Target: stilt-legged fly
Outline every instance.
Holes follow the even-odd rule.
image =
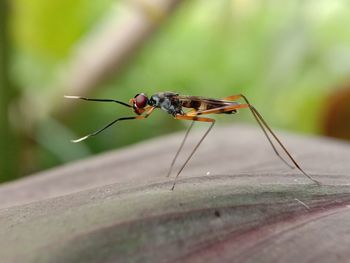
[[[98,134],[119,121],[136,119],[140,120],[149,117],[156,108],[160,108],[178,120],[187,120],[192,121],[178,150],[170,166],[167,176],[170,176],[174,165],[179,154],[182,149],[190,131],[192,129],[194,122],[207,122],[211,124],[176,174],[171,190],[173,190],[175,186],[178,177],[207,135],[215,124],[215,120],[207,117],[202,117],[202,115],[213,114],[234,114],[240,109],[248,108],[259,125],[275,153],[285,164],[292,168],[295,168],[287,162],[279,153],[276,147],[272,141],[274,139],[297,169],[309,179],[318,184],[321,184],[305,172],[294,159],[254,106],[250,104],[247,98],[243,94],[229,96],[221,99],[216,99],[197,96],[186,96],[171,92],[160,92],[148,97],[143,93],[137,94],[134,98],[130,99],[129,104],[113,99],[93,99],[76,96],[64,96],[67,98],[103,102],[114,102],[133,109],[135,116],[119,118],[111,122],[102,128],[96,131],[76,140],[72,140],[72,142],[80,142],[90,137]],[[245,103],[238,103],[239,98]],[[188,109],[185,113],[184,109]]]

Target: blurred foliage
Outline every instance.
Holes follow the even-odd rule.
[[[327,102],[325,106],[325,112],[323,122],[323,127],[324,133],[328,136],[334,137],[342,139],[350,140],[350,96],[350,87],[344,87],[328,97]]]
[[[18,148],[17,137],[14,133],[10,123],[10,118],[8,112],[8,106],[16,95],[15,89],[13,87],[9,76],[10,60],[9,55],[7,51],[10,45],[10,39],[8,29],[8,14],[9,6],[7,1],[1,0],[0,3],[0,139],[1,137],[0,146],[0,175],[3,180],[9,180],[14,178],[18,173],[18,168],[17,164],[18,156]]]
[[[115,98],[126,101],[139,92],[153,93],[158,91],[169,90],[185,94],[219,97],[240,93],[246,94],[272,126],[289,130],[310,133],[322,133],[320,122],[324,100],[339,84],[347,81],[350,68],[350,34],[347,26],[350,21],[350,3],[345,0],[298,1],[290,0],[285,1],[221,0],[213,1],[195,0],[185,2],[173,16],[134,58],[120,74],[101,86],[93,96]],[[113,11],[118,16],[118,2],[109,0],[97,1],[80,0],[74,1],[14,0],[11,18],[11,30],[14,44],[12,55],[12,79],[21,91],[21,107],[25,109],[24,99],[35,101],[39,108],[26,114],[42,114],[42,110],[50,107],[52,101],[44,100],[45,94],[59,88],[59,77],[66,66],[75,47]],[[71,114],[63,123],[52,116],[45,116],[37,126],[28,128],[24,122],[16,125],[19,130],[24,130],[31,142],[23,144],[22,174],[47,168],[92,154],[130,144],[145,139],[181,129],[186,124],[174,120],[162,112],[158,112],[146,121],[125,122],[82,144],[70,144],[68,140],[92,131],[119,116],[125,116],[132,113],[116,105],[69,101],[68,103],[80,103],[79,109]],[[220,122],[231,122],[235,118],[253,121],[249,113],[242,111],[242,116],[219,116]],[[68,102],[62,100],[62,107]]]
[[[61,64],[66,62],[71,50],[74,46],[103,16],[113,2],[112,0],[89,1],[85,0],[71,1],[67,0],[55,1],[33,0],[13,0],[12,34],[15,42],[15,48],[13,65],[15,79],[23,88],[35,93],[41,92],[43,89],[54,88],[53,81],[57,81],[55,75]]]

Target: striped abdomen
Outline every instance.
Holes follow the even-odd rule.
[[[188,108],[192,108],[196,110],[201,111],[212,109],[226,107],[224,106],[236,105],[239,103],[235,102],[234,102],[222,100],[218,100],[200,97],[194,96],[186,96],[179,98],[181,103],[182,107]],[[225,112],[228,113],[233,113],[231,112]],[[232,111],[235,112],[237,111]]]

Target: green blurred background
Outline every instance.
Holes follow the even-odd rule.
[[[302,133],[327,135],[346,139],[350,139],[350,27],[350,1],[342,0],[297,1],[293,0],[278,1],[228,0],[203,0],[181,1],[171,14],[162,13],[160,9],[145,0],[123,1],[102,0],[98,1],[84,0],[17,0],[7,1],[1,0],[1,32],[0,45],[1,53],[0,134],[1,138],[0,161],[1,181],[13,180],[19,177],[101,152],[114,149],[153,137],[183,129],[187,124],[174,120],[163,112],[156,112],[148,121],[122,122],[98,136],[79,144],[71,144],[70,139],[79,137],[100,127],[119,116],[131,116],[130,110],[118,105],[70,100],[63,99],[63,94],[87,96],[97,98],[116,98],[126,102],[137,93],[144,92],[150,95],[158,91],[175,91],[183,94],[208,96],[218,98],[243,92],[261,112],[272,127]],[[127,12],[146,17],[156,25],[154,33],[143,39],[132,50],[131,54],[113,69],[113,65],[108,68],[110,72],[77,94],[73,87],[67,84],[88,77],[89,73],[72,74],[71,67],[84,69],[84,61],[77,56],[88,46],[93,52],[89,53],[89,61],[99,60],[100,46],[96,45],[96,35],[100,42],[118,46],[107,33],[98,35],[105,28],[118,28],[118,35],[130,30],[129,24],[119,25],[118,18],[124,16]],[[221,123],[236,121],[254,122],[253,118],[245,111],[239,116],[219,118]],[[141,34],[136,31],[131,34]]]

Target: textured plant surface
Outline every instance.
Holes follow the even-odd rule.
[[[323,139],[305,138],[282,134],[282,138],[306,170],[324,184],[318,186],[307,180],[295,170],[290,170],[278,161],[257,129],[241,126],[235,128],[229,126],[215,129],[183,174],[174,191],[170,191],[171,183],[165,176],[171,158],[182,135],[171,136],[151,141],[117,152],[113,152],[66,166],[9,184],[3,185],[0,189],[1,206],[0,215],[0,258],[5,262],[232,262],[345,262],[350,256],[350,184],[349,168],[350,145],[340,142]],[[198,140],[200,133],[193,133],[192,140]],[[185,146],[185,157],[193,145]]]

